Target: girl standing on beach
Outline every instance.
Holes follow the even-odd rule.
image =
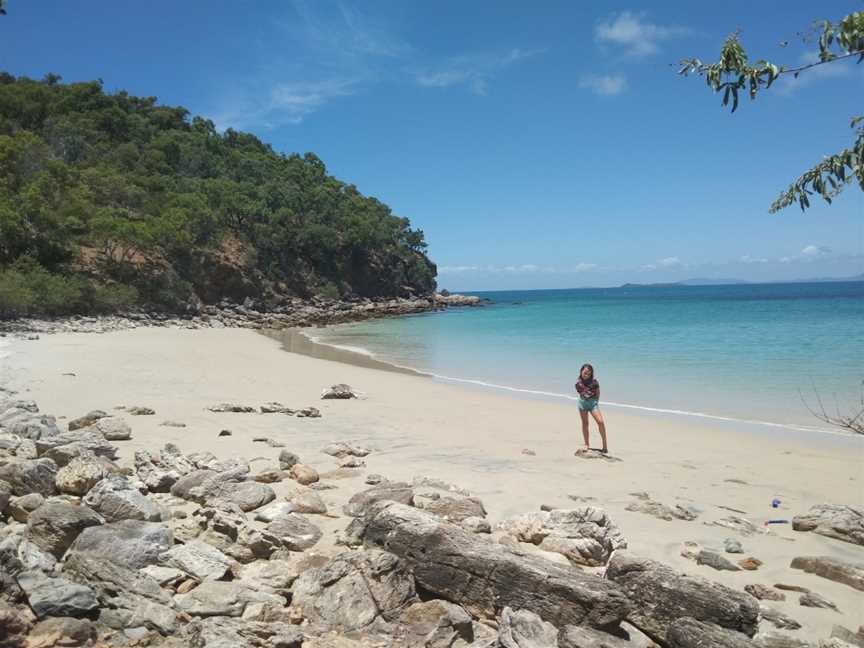
[[[579,378],[574,386],[579,396],[578,406],[581,419],[583,436],[586,450],[590,449],[589,440],[589,424],[588,417],[589,411],[597,423],[602,441],[602,453],[608,453],[605,423],[602,413],[599,409],[600,386],[594,375],[593,365],[585,363],[581,368]]]

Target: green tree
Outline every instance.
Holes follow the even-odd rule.
[[[705,64],[697,58],[681,60],[680,75],[694,74],[704,77],[707,84],[715,93],[722,93],[723,106],[731,105],[732,113],[739,107],[739,95],[746,93],[751,100],[756,98],[760,90],[768,90],[777,79],[786,76],[797,77],[818,66],[834,64],[845,59],[856,58],[858,64],[864,60],[864,12],[855,12],[844,17],[838,22],[823,21],[815,23],[814,32],[818,34],[818,61],[795,67],[789,67],[760,60],[751,65],[737,32],[730,35],[723,44],[718,62]],[[848,185],[855,181],[864,192],[864,116],[854,116],[851,121],[854,137],[852,145],[826,158],[804,173],[782,192],[768,210],[772,213],[796,203],[804,210],[810,206],[810,196],[817,195],[828,203]]]

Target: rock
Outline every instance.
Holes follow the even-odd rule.
[[[626,548],[627,543],[620,531],[603,509],[588,506],[575,509],[559,509],[526,514],[506,520],[499,525],[500,529],[520,541],[535,544],[544,550],[562,554],[573,563],[591,566],[597,566],[605,564],[612,552],[618,549]]]
[[[753,636],[757,630],[759,610],[758,601],[749,595],[699,577],[678,574],[671,567],[655,561],[638,557],[626,551],[615,551],[606,570],[606,578],[618,584],[636,605],[627,620],[651,638],[661,643],[667,640],[667,632],[674,621],[683,616],[711,622],[725,628]]]
[[[163,565],[179,569],[201,581],[206,580],[220,580],[231,570],[232,561],[220,551],[211,545],[197,540],[194,540],[182,545],[176,545],[161,555],[160,559]]]
[[[184,428],[188,426],[185,423],[171,420],[167,420],[159,424],[163,427]]]
[[[367,457],[371,452],[369,449],[343,442],[334,442],[326,446],[322,451],[324,453],[339,458],[343,458],[348,456],[361,457]]]
[[[277,483],[282,481],[289,476],[281,470],[275,469],[265,469],[253,475],[253,480],[259,483],[268,484]]]
[[[84,498],[83,502],[99,513],[109,522],[113,522],[127,519],[153,522],[168,519],[168,511],[157,503],[143,494],[129,478],[122,475],[112,475],[107,477],[94,486]]]
[[[534,556],[517,555],[506,548],[470,533],[431,514],[399,503],[382,501],[373,506],[362,520],[355,520],[348,531],[359,536],[367,547],[389,551],[407,562],[419,587],[431,594],[457,603],[476,616],[493,618],[500,608],[525,609],[556,625],[576,624],[600,627],[620,622],[631,610],[631,603],[616,584]]]
[[[775,627],[779,629],[796,630],[801,628],[801,624],[794,619],[775,609],[762,605],[760,608],[760,615],[762,619],[770,623]]]
[[[126,568],[101,556],[90,556],[72,553],[66,560],[63,573],[78,582],[86,585],[94,590],[101,609],[99,621],[110,628],[119,629],[145,627],[167,635],[175,632],[177,617],[171,598],[154,579],[143,573]]]
[[[30,514],[27,523],[27,538],[43,550],[60,560],[82,531],[88,528],[101,525],[103,520],[96,512],[85,506],[76,506],[60,502],[48,501]]]
[[[770,532],[767,529],[760,527],[745,519],[737,516],[728,516],[728,517],[710,522],[705,522],[706,525],[723,527],[740,533],[745,536],[757,534],[766,534]]]
[[[365,482],[368,485],[373,485],[373,486],[381,484],[383,482],[387,481],[382,475],[375,473],[367,475]]]
[[[386,482],[380,485],[355,494],[343,508],[344,513],[349,516],[356,517],[362,516],[375,503],[381,501],[391,501],[410,506],[414,506],[414,489],[405,482]]]
[[[188,593],[175,595],[174,600],[180,610],[192,616],[205,617],[217,616],[240,617],[248,605],[254,603],[268,603],[285,606],[286,602],[285,598],[270,593],[254,591],[237,582],[211,581],[203,582]]]
[[[470,643],[476,640],[472,619],[464,609],[447,601],[436,599],[428,601],[416,602],[409,605],[402,611],[398,621],[407,628],[408,644],[433,648],[441,648],[460,645],[459,641]]]
[[[752,596],[760,600],[782,601],[786,598],[784,594],[770,587],[759,584],[749,584],[744,586],[744,590]]]
[[[357,398],[357,394],[354,393],[349,385],[345,384],[336,384],[327,389],[322,390],[321,399],[348,399]]]
[[[297,463],[290,467],[290,477],[302,485],[308,485],[313,483],[319,481],[319,474],[315,469],[308,465]]]
[[[59,492],[81,496],[86,495],[88,491],[108,474],[108,469],[104,463],[91,454],[83,454],[74,458],[66,465],[59,469],[55,478],[55,485]]]
[[[20,496],[27,495],[34,492],[48,498],[57,492],[55,482],[57,471],[57,466],[53,460],[42,458],[43,459],[28,460],[0,465],[0,479],[8,483],[15,495]]]
[[[379,616],[388,617],[416,598],[413,580],[404,563],[391,554],[376,550],[345,552],[337,556],[323,567],[306,571],[294,582],[292,604],[309,621],[322,624],[332,629],[348,632],[368,626]]]
[[[109,416],[106,412],[99,410],[93,410],[85,415],[76,419],[69,421],[68,426],[68,431],[73,431],[91,426],[100,419]]]
[[[256,529],[248,524],[242,512],[232,513],[211,508],[202,508],[195,512],[195,519],[203,530],[199,537],[203,541],[211,544],[227,555],[242,563],[250,563],[257,559],[267,559],[283,544],[279,538],[265,530]]]
[[[263,414],[280,413],[290,415],[294,413],[294,410],[285,406],[280,403],[276,402],[271,402],[263,405],[259,408],[261,413]]]
[[[172,543],[172,533],[166,526],[156,523],[129,519],[98,526],[86,528],[76,539],[69,551],[73,553],[111,561],[128,569],[137,570],[148,565],[157,564],[160,555],[169,549]]]
[[[741,544],[737,539],[732,538],[728,538],[724,540],[724,550],[728,553],[738,554],[743,553],[743,548]]]
[[[315,545],[322,537],[321,530],[302,516],[295,513],[290,513],[276,518],[267,525],[266,531],[279,539],[283,546],[293,551],[303,551]]]
[[[288,496],[288,500],[293,507],[295,512],[306,514],[327,514],[327,509],[326,505],[321,497],[317,492],[309,490],[304,490],[292,494]]]
[[[289,514],[295,511],[294,505],[289,502],[281,501],[275,501],[255,511],[255,519],[264,522],[270,522],[280,516]]]
[[[218,434],[219,437],[227,437],[232,435],[231,431],[226,429],[222,429]]]
[[[829,537],[858,545],[864,545],[864,507],[848,505],[819,504],[813,506],[807,514],[796,516],[792,520],[793,530],[804,532],[810,531]]]
[[[530,449],[524,449],[520,452],[524,455],[531,456],[536,456],[536,452]]]
[[[682,617],[672,622],[667,633],[669,648],[753,648],[753,643],[745,634],[720,627],[711,623],[705,623],[689,617]]]
[[[145,416],[154,415],[156,412],[152,409],[148,407],[138,406],[133,406],[126,409],[126,411],[131,415],[136,416]]]
[[[89,427],[70,432],[65,432],[52,437],[41,439],[36,442],[37,452],[41,458],[53,460],[58,466],[64,466],[75,457],[85,454],[89,454],[104,458],[112,461],[117,458],[117,448],[105,439],[104,435],[93,427]]]
[[[412,485],[416,488],[429,488],[453,493],[464,496],[470,496],[470,492],[467,490],[456,485],[440,479],[421,476],[417,476],[412,480]]]
[[[70,617],[79,617],[88,616],[98,609],[98,602],[92,590],[85,586],[79,585],[64,578],[49,578],[39,571],[31,571],[18,574],[17,583],[24,592],[31,608],[38,618],[42,619],[49,616]]]
[[[468,517],[461,521],[460,526],[467,531],[477,534],[491,534],[491,526],[486,519],[479,517]]]
[[[282,450],[280,453],[278,458],[281,470],[288,470],[295,465],[300,463],[300,458],[296,454],[291,452],[287,450]]]
[[[150,565],[139,570],[140,573],[151,578],[158,583],[161,587],[172,586],[184,581],[187,577],[183,571],[172,567],[167,567],[156,565]]]
[[[25,571],[37,570],[47,573],[52,572],[56,566],[57,560],[53,555],[45,551],[26,537],[18,533],[10,533],[0,544],[0,584],[5,580],[2,575],[3,570],[9,576]]]
[[[481,500],[475,497],[466,497],[460,498],[446,497],[442,497],[437,499],[423,503],[420,507],[448,521],[459,523],[468,518],[486,518],[486,511]]]
[[[502,610],[499,628],[499,647],[504,648],[558,648],[558,630],[551,624],[544,621],[535,613],[525,610],[512,611],[508,606]]]
[[[153,457],[150,453],[142,451],[135,452],[135,465],[138,476],[151,492],[168,492],[180,478],[194,472],[196,468],[180,451],[174,444],[166,444],[157,457]]]
[[[559,633],[558,640],[558,644],[559,648],[635,648],[634,644],[602,631],[596,630],[589,628],[569,625],[562,628]]]
[[[321,416],[320,411],[316,408],[312,407],[308,407],[299,410],[295,413],[298,418],[320,418]]]
[[[9,503],[13,496],[13,494],[11,485],[4,481],[0,481],[0,516],[6,513]]]
[[[187,475],[178,480],[171,488],[171,495],[193,501],[202,505],[216,500],[224,500],[235,504],[245,511],[254,510],[274,500],[276,495],[270,486],[252,481],[245,481],[248,471],[241,468],[220,472],[209,470],[198,470]]]
[[[790,566],[794,569],[800,569],[807,573],[811,573],[849,586],[860,591],[864,591],[864,564],[847,562],[839,559],[824,556],[820,557],[795,557]]]
[[[696,559],[697,564],[702,565],[706,565],[717,570],[740,571],[740,568],[721,555],[710,551],[702,550],[697,554]]]
[[[338,460],[339,467],[344,468],[361,468],[367,466],[364,460],[354,457],[346,457]]]
[[[25,638],[36,620],[29,608],[17,608],[10,606],[0,599],[0,645],[7,646],[10,648],[18,648],[25,645]]]
[[[252,413],[256,411],[254,407],[228,403],[222,403],[208,408],[210,412],[225,413]]]
[[[749,571],[756,571],[763,563],[758,559],[753,557],[749,557],[738,561],[738,565],[742,569]]]
[[[7,432],[26,439],[37,440],[54,436],[60,433],[60,431],[56,424],[56,418],[49,416],[25,412],[17,416],[10,418],[6,418],[2,425]]]
[[[833,602],[814,592],[809,592],[801,595],[799,598],[799,603],[801,606],[825,609],[830,609],[839,612],[839,610]]]
[[[16,521],[22,523],[26,523],[30,514],[41,506],[45,502],[45,498],[38,493],[32,493],[30,494],[11,498],[6,509],[6,513]]]
[[[811,591],[808,588],[800,586],[778,583],[773,586],[780,590],[796,592],[803,593],[807,593]]]
[[[237,582],[246,586],[253,590],[284,595],[290,588],[292,584],[300,574],[296,561],[272,559],[264,561],[257,561],[240,567]]]
[[[27,648],[50,648],[54,646],[68,648],[93,645],[97,637],[97,629],[88,619],[77,619],[69,617],[53,617],[39,622],[28,635]],[[0,637],[0,644],[2,644],[2,637]]]
[[[638,498],[637,500],[629,504],[625,509],[629,511],[644,513],[663,520],[668,521],[675,519],[690,521],[695,520],[699,514],[694,508],[677,505],[670,507],[650,498],[647,493],[630,493]]]
[[[842,626],[836,625],[832,627],[831,638],[835,638],[852,645],[864,648],[864,626],[860,627],[857,633],[853,632]]]
[[[131,427],[122,419],[118,417],[105,417],[100,419],[96,422],[94,427],[102,433],[106,440],[111,441],[127,440],[131,439],[132,434]]]

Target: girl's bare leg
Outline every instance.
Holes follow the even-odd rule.
[[[589,429],[588,412],[583,410],[578,410],[581,418],[582,430],[584,441],[585,448],[588,449],[589,447]]]
[[[596,407],[591,413],[596,422],[597,422],[602,441],[602,452],[608,452],[607,438],[604,418],[601,411]],[[585,421],[583,427],[587,429],[587,417],[584,417]],[[586,438],[587,440],[587,432],[585,432]]]

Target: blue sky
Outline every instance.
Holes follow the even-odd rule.
[[[860,113],[864,87],[864,65],[834,63],[783,83],[730,115],[699,79],[681,79],[671,64],[686,56],[715,59],[724,36],[738,27],[752,58],[799,65],[815,47],[795,37],[816,18],[836,19],[863,6],[858,2],[731,2],[592,2],[458,2],[452,1],[286,2],[218,1],[84,2],[7,0],[8,15],[0,18],[0,69],[36,78],[53,71],[68,81],[102,78],[107,91],[123,89],[212,118],[220,126],[252,131],[282,152],[316,152],[333,174],[385,202],[426,233],[442,287],[465,289],[578,287],[710,277],[765,279],[850,275],[863,272],[862,243],[864,204],[861,192],[852,187],[830,207],[817,204],[803,215],[796,207],[770,216],[766,208],[801,171],[851,142],[850,118]]]

